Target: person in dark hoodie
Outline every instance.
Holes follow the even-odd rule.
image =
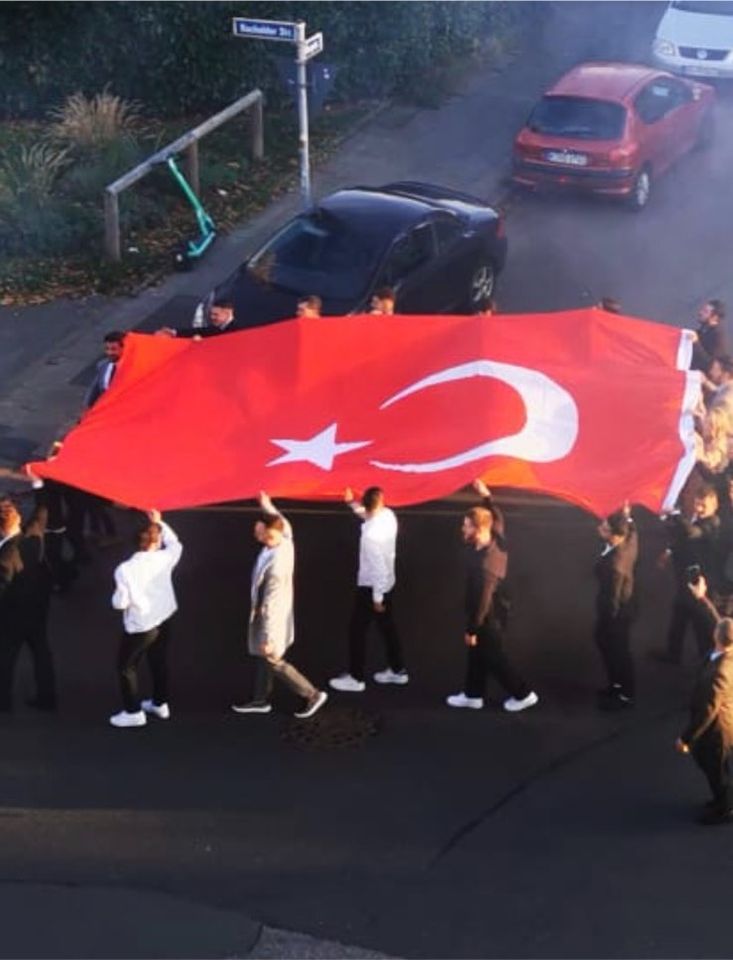
[[[510,695],[502,704],[508,712],[519,712],[538,704],[538,696],[510,664],[504,649],[504,636],[507,622],[509,603],[505,585],[508,557],[503,515],[485,484],[478,479],[473,482],[473,489],[482,497],[483,505],[470,508],[463,517],[462,534],[467,551],[464,643],[467,648],[467,665],[464,691],[446,698],[447,706],[480,710],[484,705],[484,689],[488,675],[492,674]]]

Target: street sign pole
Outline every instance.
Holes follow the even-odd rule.
[[[299,127],[299,162],[301,195],[304,207],[310,207],[312,198],[309,157],[307,62],[323,51],[323,34],[319,32],[306,39],[306,25],[304,21],[294,23],[285,21],[259,20],[235,16],[232,21],[232,33],[237,37],[261,39],[291,43],[296,46],[296,78]]]
[[[296,24],[296,54],[297,76],[299,132],[299,163],[301,195],[304,207],[308,208],[311,204],[311,189],[309,155],[308,101],[307,94],[307,67],[308,53],[306,41],[306,23],[299,20]]]

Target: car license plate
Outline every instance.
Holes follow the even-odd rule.
[[[685,69],[686,74],[692,76],[711,77],[715,77],[719,75],[719,71],[717,68],[694,65],[696,66],[687,66]]]
[[[545,151],[545,157],[547,161],[554,163],[577,166],[586,166],[589,158],[584,154],[567,151]]]

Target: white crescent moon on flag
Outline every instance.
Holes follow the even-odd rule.
[[[508,384],[520,394],[526,410],[526,422],[520,431],[512,435],[488,441],[439,460],[419,463],[391,463],[375,460],[369,462],[380,469],[415,473],[431,473],[453,468],[475,461],[498,455],[513,457],[531,462],[546,463],[562,459],[571,451],[577,439],[579,427],[578,409],[571,395],[562,387],[543,373],[529,368],[488,360],[477,360],[438,371],[408,386],[381,404],[380,409],[384,409],[415,393],[443,383],[480,377],[500,380]]]

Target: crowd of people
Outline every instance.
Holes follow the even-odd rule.
[[[733,734],[733,359],[726,353],[723,303],[712,299],[701,307],[692,365],[702,372],[705,400],[697,413],[698,461],[673,512],[662,519],[670,542],[659,562],[672,568],[675,591],[666,646],[653,654],[665,664],[681,664],[686,629],[692,628],[703,667],[693,700],[690,722],[675,744],[680,753],[691,752],[710,782],[713,799],[702,818],[706,824],[733,822],[733,804],[728,763]],[[14,669],[21,649],[26,644],[32,657],[36,688],[30,706],[51,711],[57,708],[56,680],[47,631],[51,593],[68,591],[83,564],[89,562],[88,536],[95,536],[100,544],[118,542],[110,505],[100,498],[57,482],[41,482],[26,472],[18,475],[36,487],[36,510],[25,525],[13,497],[0,497],[0,711],[12,710]],[[134,553],[115,570],[111,605],[123,615],[117,663],[122,709],[109,718],[116,728],[145,727],[149,717],[170,720],[167,651],[171,622],[178,607],[172,577],[184,549],[177,535],[157,511],[151,510],[136,532]],[[515,714],[538,705],[538,693],[510,660],[505,645],[510,602],[507,589],[508,545],[503,514],[485,483],[476,478],[472,487],[482,502],[464,512],[460,530],[466,549],[464,642],[467,662],[463,689],[445,699],[451,709],[482,710],[489,676],[505,689],[504,709]],[[252,570],[247,651],[257,662],[251,699],[231,706],[237,714],[270,714],[273,680],[280,680],[303,700],[295,717],[306,721],[324,707],[330,695],[296,669],[287,657],[295,638],[293,607],[294,545],[292,526],[264,491],[253,533],[261,548]],[[410,678],[393,612],[399,522],[380,487],[370,487],[357,499],[349,488],[343,497],[361,526],[358,570],[344,672],[328,680],[329,689],[350,696],[366,690],[366,650],[369,627],[375,625],[384,643],[385,667],[372,675],[376,684],[406,686]],[[607,680],[597,703],[604,711],[633,708],[636,696],[631,634],[639,606],[635,578],[640,539],[628,503],[597,527],[603,547],[594,565],[598,584],[594,635]],[[104,353],[83,403],[88,410],[111,385],[124,345],[124,334],[115,332],[104,337]],[[211,329],[226,330],[232,322],[232,305],[218,302],[211,310]],[[152,697],[141,697],[138,669],[146,659],[152,678]],[[385,313],[395,309],[392,290],[376,293],[373,309]],[[299,306],[300,316],[321,311],[318,297],[308,297]],[[488,315],[496,309],[491,301],[482,306]],[[167,328],[163,335],[182,335]],[[620,306],[609,301],[609,312]]]

